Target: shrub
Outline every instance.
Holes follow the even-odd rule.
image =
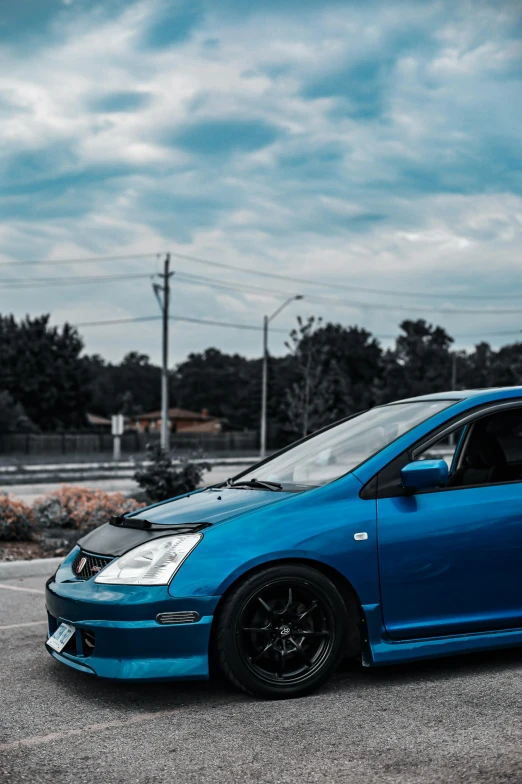
[[[127,498],[121,493],[108,494],[100,490],[92,490],[82,487],[64,485],[58,490],[36,501],[33,506],[33,513],[36,526],[42,529],[61,529],[79,531],[84,534],[104,523],[114,514],[118,515],[137,510],[144,505],[132,498]]]
[[[31,508],[21,501],[10,497],[6,494],[0,494],[0,541],[27,541],[32,539],[34,527],[34,520]]]
[[[170,456],[159,445],[154,445],[147,448],[152,464],[135,473],[134,478],[142,490],[144,500],[148,503],[160,502],[195,490],[201,482],[202,477],[205,470],[210,470],[210,466],[206,463],[198,462],[183,461],[179,464],[174,464]]]

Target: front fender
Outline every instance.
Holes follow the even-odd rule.
[[[355,477],[347,476],[342,480],[322,488],[298,495],[282,504],[257,510],[207,529],[201,542],[181,567],[169,586],[171,596],[220,596],[236,581],[254,568],[284,559],[300,559],[324,564],[339,572],[350,582],[362,603],[379,603],[376,528],[376,501],[359,498],[361,485]],[[367,540],[354,540],[354,534],[363,532],[367,533]]]

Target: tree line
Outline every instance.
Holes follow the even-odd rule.
[[[399,333],[392,348],[385,349],[367,329],[310,319],[297,321],[286,342],[287,354],[270,358],[268,396],[269,444],[279,446],[348,414],[397,399],[445,390],[522,384],[522,342],[516,342],[496,350],[483,341],[469,351],[456,351],[447,330],[422,320],[404,320],[399,326]],[[60,431],[85,428],[87,412],[109,417],[116,412],[128,415],[160,409],[160,370],[147,355],[132,351],[119,363],[110,363],[101,356],[83,354],[84,344],[78,331],[66,323],[62,328],[49,325],[49,314],[17,321],[13,316],[0,316],[0,432]],[[261,400],[261,358],[253,359],[211,348],[190,355],[170,371],[170,405],[197,411],[207,409],[212,415],[220,416],[228,429],[258,429]]]

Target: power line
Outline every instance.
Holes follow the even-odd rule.
[[[148,253],[90,257],[52,260],[22,260],[18,261],[10,260],[0,260],[0,265],[6,266],[13,265],[19,266],[28,265],[50,265],[73,264],[79,264],[97,262],[105,262],[137,259],[146,258],[157,258],[163,254],[159,252],[148,252]]]
[[[384,310],[397,312],[442,313],[455,315],[466,314],[520,314],[520,308],[499,309],[469,308],[457,310],[451,307],[441,307],[400,305],[392,305],[385,303],[374,303],[356,300],[348,300],[340,298],[306,293],[305,298],[307,302],[323,304],[331,304],[353,308],[358,308],[374,310]],[[245,290],[254,293],[263,293],[275,296],[293,296],[296,292],[267,289],[250,284],[228,284],[214,279],[183,273],[177,273],[180,281],[192,282],[195,284],[212,285],[217,288],[236,290]]]
[[[169,321],[177,321],[253,331],[262,331],[262,326],[258,326],[249,324],[232,322],[227,322],[184,316],[169,317]],[[72,324],[71,326],[78,328],[97,326],[108,326],[122,324],[161,320],[161,315],[137,317],[95,321]],[[522,335],[522,329],[489,332],[488,337],[497,337],[511,335]],[[472,337],[484,337],[484,332],[471,332],[452,335],[452,337],[458,339]],[[381,340],[396,340],[399,334],[372,334],[374,337]],[[273,328],[272,332],[288,333],[291,329],[277,328]]]
[[[201,319],[193,317],[177,316],[169,317],[169,321],[177,321],[239,329],[253,331],[262,331],[263,327],[250,324],[230,322],[224,322],[215,320]],[[107,326],[130,323],[162,320],[162,315],[157,316],[147,316],[105,320],[77,323],[70,325],[78,328],[90,327],[97,326]],[[288,334],[289,330],[285,329],[274,329],[273,332],[282,332]]]
[[[105,275],[82,276],[65,278],[66,277],[59,277],[33,278],[29,280],[25,279],[0,279],[0,283],[4,285],[8,288],[36,288],[52,286],[62,285],[91,284],[99,282],[107,282],[134,279],[151,279],[152,273],[145,274],[141,273],[139,274]]]
[[[521,293],[517,294],[495,295],[489,294],[485,295],[469,294],[410,291],[374,288],[353,284],[331,283],[258,270],[242,266],[213,261],[199,257],[171,251],[171,256],[184,260],[241,273],[276,279],[315,287],[348,290],[388,296],[417,297],[427,297],[431,298],[483,300],[488,301],[492,299],[513,299],[521,297]],[[96,262],[106,262],[150,258],[159,258],[164,252],[149,252],[149,253],[64,259],[54,260],[28,260],[16,261],[0,260],[0,265],[35,265],[80,264]]]
[[[157,315],[155,316],[132,317],[126,318],[94,321],[71,324],[74,328],[80,328],[96,326],[107,326],[121,324],[141,322],[152,321],[156,321],[162,319],[161,315]]]
[[[428,305],[420,306],[369,302],[315,294],[306,294],[306,300],[311,303],[335,305],[339,307],[395,312],[438,313],[443,313],[449,315],[489,315],[508,315],[519,314],[519,308],[473,308],[437,307]],[[152,274],[132,274],[105,276],[101,275],[61,278],[42,278],[38,280],[10,279],[0,280],[6,284],[8,288],[15,288],[48,287],[48,283],[52,285],[66,285],[87,284],[125,280],[150,278]],[[270,289],[250,284],[233,283],[223,282],[218,279],[178,272],[178,281],[227,290],[261,293],[273,297],[294,296],[296,292]]]
[[[185,260],[243,273],[278,279],[305,285],[311,285],[328,288],[341,289],[352,291],[358,290],[367,293],[398,296],[425,297],[468,299],[511,299],[521,297],[522,294],[504,295],[467,295],[426,292],[415,292],[400,290],[387,290],[361,286],[322,282],[258,270],[253,270],[245,267],[212,261],[189,255],[171,252],[172,256]]]

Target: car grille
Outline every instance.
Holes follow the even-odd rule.
[[[72,571],[78,579],[85,580],[92,578],[114,559],[112,556],[105,556],[93,555],[81,550],[80,550],[72,565]]]

